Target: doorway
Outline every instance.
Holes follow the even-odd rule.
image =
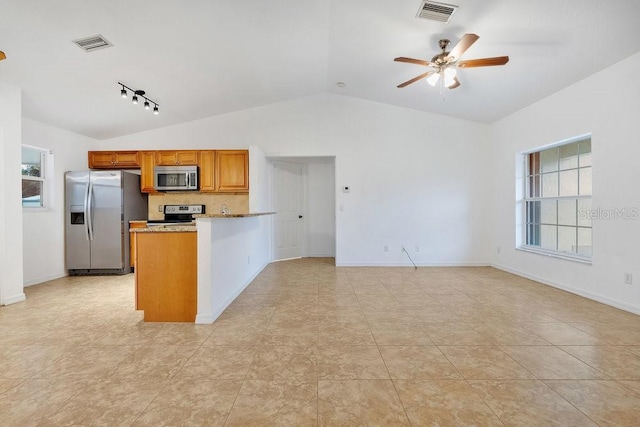
[[[336,228],[335,219],[335,157],[273,157],[269,159],[270,169],[270,197],[272,209],[276,213],[273,218],[272,259],[279,260],[307,257],[335,257]]]

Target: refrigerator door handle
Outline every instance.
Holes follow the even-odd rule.
[[[87,199],[87,222],[86,220],[87,225],[89,240],[94,240],[93,231],[92,213],[93,209],[93,183],[90,183],[88,188]]]
[[[88,182],[85,186],[84,197],[83,209],[84,221],[86,240],[88,241],[90,240],[89,229],[88,221],[89,215],[88,199],[89,195],[89,184]]]

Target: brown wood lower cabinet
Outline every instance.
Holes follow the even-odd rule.
[[[195,322],[197,310],[197,232],[135,232],[135,269],[136,291],[136,310],[144,310],[144,321],[157,322]]]
[[[130,252],[130,266],[135,268],[135,234],[132,232],[130,232],[130,237],[129,241],[130,249],[129,254]],[[147,221],[134,221],[129,223],[129,228],[147,228]]]

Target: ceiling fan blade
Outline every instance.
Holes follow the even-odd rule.
[[[497,57],[476,59],[461,61],[457,63],[457,66],[461,68],[468,68],[477,67],[492,66],[505,65],[509,60],[509,56],[500,56],[502,57]]]
[[[415,82],[419,80],[424,78],[433,73],[432,71],[427,71],[429,72],[424,73],[409,80],[397,86],[398,88],[402,88]]]
[[[460,86],[460,83],[456,76],[455,78],[454,76],[454,83],[451,85],[447,87],[450,89],[454,89]]]
[[[416,64],[426,66],[430,66],[432,62],[427,61],[404,57],[398,57],[394,59],[394,61],[399,62],[403,62]]]
[[[452,49],[447,57],[449,59],[450,57],[452,61],[456,61],[460,59],[460,58],[468,48],[472,45],[479,39],[478,35],[471,33],[466,33],[461,39],[456,46]]]
[[[6,59],[6,54],[5,56],[4,52],[0,51],[0,60],[2,60]]]

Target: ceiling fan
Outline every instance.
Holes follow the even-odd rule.
[[[402,88],[426,77],[428,83],[434,87],[440,80],[441,89],[445,87],[452,89],[459,87],[460,83],[456,76],[457,74],[457,68],[468,68],[503,65],[509,61],[509,57],[505,56],[475,59],[460,61],[461,56],[478,40],[479,36],[471,33],[466,33],[461,39],[455,47],[449,52],[446,50],[451,40],[443,39],[439,40],[439,45],[443,52],[436,55],[429,61],[403,57],[397,57],[393,61],[403,62],[421,65],[434,68],[433,69],[417,76],[397,86],[398,88]]]

